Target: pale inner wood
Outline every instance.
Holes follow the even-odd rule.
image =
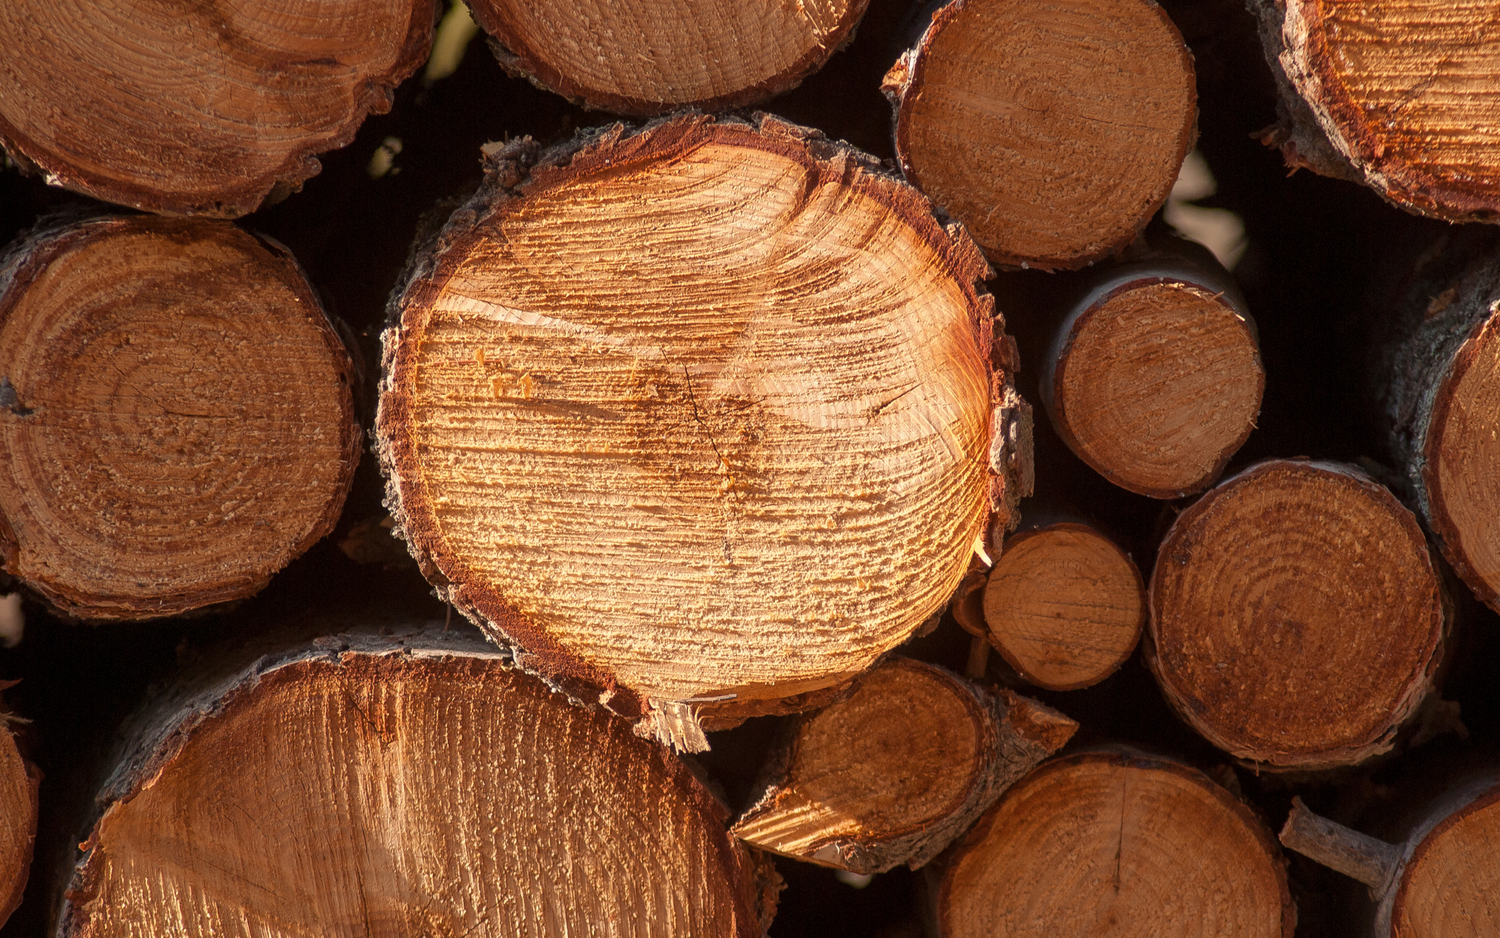
[[[1422,845],[1418,855],[1404,873],[1401,898],[1402,912],[1393,929],[1396,938],[1478,938],[1500,934],[1500,863],[1495,862],[1500,849],[1500,803],[1492,798],[1480,808],[1463,812],[1461,816],[1437,828]]]
[[[1142,285],[1117,294],[1084,315],[1056,372],[1055,405],[1080,457],[1120,486],[1141,494],[1167,497],[1205,487],[1250,431],[1259,413],[1264,382],[1256,341],[1243,319],[1208,291],[1177,282]]]
[[[633,689],[672,700],[721,693],[785,697],[789,684],[812,690],[859,671],[908,634],[956,588],[985,515],[989,390],[970,300],[921,235],[884,203],[782,155],[715,142],[667,160],[553,186],[505,209],[496,228],[475,243],[437,297],[416,358],[412,417],[420,467],[447,553],[465,565],[464,577],[490,586],[572,654],[607,668]]]
[[[793,855],[809,854],[821,845],[842,839],[873,840],[923,828],[955,811],[975,784],[982,742],[981,717],[970,694],[936,669],[910,661],[884,665],[863,678],[854,695],[819,712],[801,728],[794,744],[794,755],[779,797],[770,808],[736,824],[735,835],[758,846]]]
[[[17,408],[0,411],[0,508],[19,546],[12,572],[83,615],[110,617],[181,611],[263,581],[301,551],[340,500],[350,476],[352,417],[344,353],[305,284],[294,284],[258,242],[226,224],[143,219],[109,224],[76,243],[24,284],[14,284],[4,299],[15,301],[0,328],[0,374],[14,390]]]
[[[1282,936],[1282,886],[1277,863],[1244,815],[1229,808],[1226,795],[1216,793],[1208,780],[1189,773],[1122,765],[1110,759],[1046,765],[1010,790],[965,843],[945,881],[940,913],[944,938],[975,938],[1076,935],[1153,938],[1181,937]]]
[[[1440,421],[1431,426],[1424,454],[1436,483],[1430,494],[1432,506],[1448,548],[1460,556],[1491,597],[1500,593],[1500,475],[1494,468],[1500,465],[1500,339],[1496,339],[1498,323],[1491,319],[1475,334],[1464,351],[1467,356],[1439,393],[1450,395]]]
[[[1029,681],[1048,689],[1073,689],[1093,684],[1112,673],[1134,648],[1145,621],[1146,607],[1144,584],[1130,559],[1108,539],[1082,524],[1061,524],[1024,535],[1010,541],[991,572],[985,591],[984,607],[991,640]]]
[[[1345,0],[1288,0],[1288,7],[1318,11],[1325,20],[1321,38],[1326,41],[1333,81],[1323,92],[1331,100],[1347,99],[1361,112],[1364,125],[1356,129],[1358,155],[1378,168],[1388,164],[1404,164],[1417,172],[1477,195],[1500,196],[1500,39],[1494,0]]]
[[[656,748],[605,715],[570,706],[539,683],[493,664],[354,658],[340,665],[325,661],[287,666],[195,731],[179,755],[132,799],[113,805],[97,828],[98,844],[89,862],[99,877],[79,937],[171,935],[213,937],[230,935],[373,938],[442,935],[488,938],[691,935],[713,938],[761,934],[736,901],[745,892],[720,820],[705,811],[708,799],[685,790],[685,773]]]
[[[1180,36],[1153,2],[1140,0],[969,0],[931,39],[922,56],[920,78],[902,107],[904,156],[924,192],[965,225],[991,256],[1003,262],[1077,266],[1127,242],[1167,196],[1186,153],[1196,115],[1194,74]]]
[[[1415,695],[1426,687],[1443,626],[1437,581],[1424,540],[1407,512],[1386,492],[1334,469],[1289,461],[1267,464],[1214,490],[1196,507],[1189,523],[1178,523],[1159,553],[1152,589],[1158,675],[1214,743],[1241,757],[1288,765],[1334,758],[1341,752],[1356,759],[1411,710]]]
[[[846,0],[687,0],[579,0],[561,4],[544,0],[482,0],[510,36],[517,37],[538,61],[555,70],[587,99],[622,98],[665,105],[686,104],[734,95],[779,76],[811,57],[825,58],[848,31],[852,6],[862,10],[865,3]]]
[[[116,201],[139,202],[127,196],[141,185],[186,201],[201,201],[206,212],[231,188],[269,188],[279,167],[293,154],[325,151],[351,126],[362,84],[388,76],[400,58],[415,16],[430,16],[430,5],[409,0],[260,0],[244,4],[203,0],[168,4],[154,0],[8,0],[0,6],[0,44],[25,53],[0,56],[0,123],[9,123],[25,142],[21,148],[51,171],[70,176],[82,175]]]

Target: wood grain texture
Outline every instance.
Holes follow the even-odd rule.
[[[800,720],[772,761],[774,767],[762,793],[731,829],[738,837],[763,849],[813,863],[868,874],[886,871],[902,864],[918,869],[936,856],[1013,783],[1067,742],[1078,725],[1047,707],[1007,692],[989,693],[940,668],[913,659],[889,659],[861,678],[851,696]]]
[[[436,0],[374,0],[353,4],[332,0],[260,0],[232,3],[202,0],[170,5],[150,0],[11,0],[0,7],[0,142],[17,161],[44,175],[48,182],[116,203],[172,215],[200,214],[230,218],[252,211],[271,195],[286,194],[320,170],[316,154],[348,144],[366,115],[390,109],[392,88],[422,64],[431,42]]]
[[[1196,135],[1196,91],[1192,60],[1175,26],[1152,0],[953,0],[933,16],[931,27],[886,75],[885,89],[896,107],[895,145],[906,178],[968,228],[993,262],[1011,266],[1077,269],[1125,248],[1163,204]]]
[[[7,569],[69,615],[99,619],[137,619],[168,615],[253,594],[276,572],[332,529],[351,483],[362,440],[351,400],[352,361],[287,250],[221,222],[137,216],[62,223],[33,233],[0,262],[0,546]]]
[[[1221,749],[1264,768],[1313,770],[1360,763],[1393,748],[1397,731],[1434,690],[1448,631],[1434,563],[1415,517],[1381,486],[1354,467],[1333,463],[1273,459],[1251,467],[1212,490],[1180,516],[1162,542],[1150,587],[1151,620],[1144,654],[1168,701],[1191,726]]]
[[[1012,787],[957,848],[940,881],[936,899],[937,932],[944,938],[975,938],[1066,935],[1111,936],[1291,938],[1296,919],[1280,854],[1270,833],[1250,810],[1200,772],[1172,762],[1125,753],[1087,752],[1051,761]]]
[[[1113,674],[1134,651],[1147,617],[1145,585],[1135,564],[1117,545],[1093,528],[1078,523],[1060,523],[1020,533],[1007,541],[985,584],[983,606],[988,640],[1018,673],[1033,684],[1051,690],[1071,690],[1090,686]]]
[[[725,813],[679,761],[604,712],[570,705],[477,637],[420,634],[328,640],[262,660],[141,726],[155,726],[102,794],[103,812],[83,848],[58,931],[59,936],[413,936],[673,935],[754,938],[765,933],[755,861],[724,829]]]
[[[550,3],[539,0],[475,0],[471,5],[474,17],[494,39],[492,46],[505,69],[584,105],[623,114],[652,115],[691,105],[712,111],[758,103],[797,85],[851,38],[869,0],[799,0],[796,4],[771,0],[579,0],[569,3]]]
[[[987,267],[971,243],[940,228],[917,193],[878,173],[853,152],[768,117],[756,125],[686,115],[628,135],[618,126],[549,156],[518,146],[494,157],[488,187],[454,217],[395,303],[377,431],[392,507],[409,542],[443,595],[491,632],[526,649],[528,668],[593,684],[622,712],[638,714],[654,700],[734,709],[841,685],[907,636],[946,601],[963,574],[991,506],[1003,512],[1016,484],[1004,474],[1016,443],[992,431],[1008,377],[991,366],[992,301],[974,288]]]
[[[4,924],[20,903],[30,874],[33,855],[33,844],[38,822],[38,793],[41,776],[39,770],[21,755],[4,711],[0,709],[0,927]]]

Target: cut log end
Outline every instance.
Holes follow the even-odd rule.
[[[780,757],[783,773],[732,829],[737,836],[759,847],[802,860],[862,873],[882,872],[900,864],[920,867],[944,848],[1012,783],[1065,743],[1078,724],[1032,701],[991,699],[946,671],[920,662],[897,659],[863,677],[853,695],[805,719]],[[1023,710],[1024,731],[1009,718]]]
[[[475,0],[471,5],[474,17],[497,41],[496,52],[506,69],[589,107],[634,115],[650,115],[690,106],[711,110],[755,104],[791,88],[822,65],[850,37],[869,0],[824,0],[818,3],[730,2],[723,0],[690,0],[686,3],[655,0],[584,0],[563,4],[540,4],[526,0]]]
[[[383,640],[355,651],[308,653],[244,678],[218,697],[185,707],[163,745],[115,790],[92,834],[68,895],[61,935],[74,938],[156,934],[317,934],[331,938],[393,934],[618,935],[642,933],[758,937],[764,934],[754,860],[725,830],[723,811],[683,765],[606,713],[570,706],[538,681],[502,665],[491,652],[433,651]]]
[[[1290,938],[1296,921],[1281,858],[1269,833],[1251,811],[1201,773],[1176,764],[1111,753],[1085,753],[1052,761],[1013,786],[956,850],[937,891],[936,917],[942,938],[1110,933],[1197,936],[1233,935]]]
[[[1254,329],[1224,296],[1181,281],[1146,278],[1116,287],[1073,318],[1049,366],[1048,405],[1057,432],[1082,459],[1111,481],[1130,491],[1158,498],[1176,498],[1202,490],[1212,483],[1255,427],[1265,383]]]
[[[1146,659],[1178,713],[1212,742],[1241,759],[1274,768],[1311,770],[1358,763],[1392,748],[1396,731],[1431,692],[1444,643],[1445,621],[1437,575],[1416,518],[1387,491],[1351,466],[1281,459],[1258,464],[1212,490],[1178,519],[1161,545],[1150,589],[1152,616]]]
[[[1166,199],[1195,135],[1196,95],[1193,62],[1175,26],[1155,3],[1144,0],[1076,0],[1044,7],[1012,0],[969,0],[944,7],[920,42],[887,77],[886,87],[897,104],[896,149],[907,177],[968,228],[995,263],[1053,269],[1082,267],[1126,247]]]
[[[1417,938],[1429,935],[1441,935],[1445,938],[1479,938],[1496,934],[1500,926],[1500,908],[1494,900],[1500,893],[1500,865],[1494,861],[1500,845],[1500,787],[1495,787],[1447,817],[1426,836],[1407,859],[1392,908],[1391,925],[1393,938]]]
[[[71,616],[101,619],[134,619],[168,615],[249,595],[334,526],[358,461],[361,436],[352,407],[352,362],[294,261],[284,251],[220,222],[135,217],[100,219],[42,231],[16,246],[0,270],[0,537],[6,568]]]
[[[386,334],[388,369],[377,430],[393,502],[415,552],[440,574],[457,607],[528,651],[527,666],[660,700],[703,703],[722,721],[735,710],[843,684],[909,635],[947,600],[963,575],[989,509],[992,393],[1006,377],[991,372],[992,305],[973,285],[987,267],[976,248],[940,227],[916,192],[865,168],[857,155],[768,117],[759,126],[687,115],[628,135],[619,127],[562,156],[547,157],[513,191],[492,187],[458,215],[399,302],[400,325]]]
[[[41,778],[37,769],[22,757],[7,722],[7,715],[0,709],[0,927],[4,924],[21,901],[31,868],[38,815],[38,791]]]
[[[315,155],[348,143],[367,114],[389,110],[392,88],[423,63],[432,38],[433,0],[379,0],[350,4],[319,0],[259,0],[231,5],[205,3],[177,9],[150,2],[56,4],[35,0],[20,0],[0,5],[0,44],[25,53],[8,57],[0,76],[0,145],[53,182],[101,199],[161,213],[236,217],[256,209],[269,195],[292,191],[320,169]]]
[[[1013,668],[1031,683],[1050,690],[1069,690],[1092,686],[1115,672],[1134,650],[1146,620],[1145,586],[1134,562],[1110,540],[1086,525],[1065,522],[1013,536],[992,571],[984,592],[984,614],[990,641]]]
[[[1457,0],[1439,5],[1412,0],[1393,2],[1331,2],[1327,0],[1287,0],[1279,37],[1270,37],[1281,66],[1333,147],[1368,185],[1398,207],[1451,222],[1500,221],[1500,145],[1486,129],[1500,121],[1500,104],[1491,91],[1500,75],[1491,47],[1474,40],[1475,33],[1495,12],[1489,0]]]

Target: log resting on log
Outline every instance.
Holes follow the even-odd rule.
[[[1266,769],[1312,771],[1357,764],[1394,749],[1397,732],[1433,693],[1447,638],[1447,616],[1434,563],[1416,519],[1387,490],[1351,465],[1300,460],[1273,460],[1254,465],[1213,489],[1178,518],[1160,546],[1149,590],[1151,614],[1144,654],[1166,697],[1182,718],[1211,742],[1240,759]]]
[[[918,869],[936,856],[1017,780],[1066,743],[1078,725],[1050,708],[1009,692],[989,693],[938,667],[909,659],[893,659],[862,676],[851,696],[799,721],[774,757],[762,794],[735,824],[732,832],[753,845],[798,859],[864,874],[883,872],[902,864]]]
[[[967,227],[995,264],[1046,269],[1078,269],[1127,247],[1165,201],[1196,135],[1196,89],[1192,59],[1176,27],[1152,0],[1057,0],[1042,4],[1018,0],[953,0],[933,15],[930,26],[888,72],[882,86],[896,109],[895,147],[906,178]]]
[[[1280,149],[1288,166],[1365,184],[1387,201],[1407,211],[1452,222],[1500,221],[1500,142],[1491,130],[1500,120],[1496,40],[1483,34],[1496,13],[1492,0],[1251,0],[1250,7],[1259,15],[1261,40],[1280,92],[1279,124],[1261,134],[1263,142]]]
[[[486,185],[427,249],[393,304],[376,442],[388,480],[389,504],[417,559],[442,596],[496,637],[524,649],[523,664],[562,683],[581,682],[608,705],[689,749],[705,744],[699,731],[779,706],[816,706],[909,635],[953,594],[991,511],[1012,515],[1028,446],[1013,437],[1020,403],[1000,366],[992,299],[975,291],[988,267],[966,236],[938,225],[921,194],[878,172],[871,159],[769,116],[749,124],[689,114],[628,133],[620,124],[540,155],[526,140],[491,153]]]
[[[239,0],[231,4],[203,0],[169,4],[148,0],[5,0],[0,9],[0,143],[19,164],[45,175],[47,181],[100,199],[164,214],[235,218],[296,189],[321,168],[315,155],[348,144],[367,115],[389,111],[394,87],[424,62],[432,39],[436,0]]]
[[[254,594],[274,574],[333,528],[351,483],[362,440],[352,399],[353,363],[296,262],[283,247],[219,221],[134,216],[58,222],[25,235],[0,262],[0,551],[7,569],[68,615],[94,619],[139,619],[170,615]]]
[[[61,910],[57,938],[151,935],[487,936],[645,935],[761,938],[769,921],[774,892],[763,889],[762,864],[725,830],[726,812],[679,760],[603,710],[580,708],[509,665],[508,656],[474,634],[433,632],[338,636],[268,657],[155,704],[126,735],[128,752],[98,798],[102,814],[88,835]]]
[[[794,3],[750,0],[574,0],[563,4],[533,0],[470,0],[473,17],[492,36],[491,47],[505,70],[585,106],[631,115],[654,115],[685,107],[718,110],[755,104],[796,86],[850,40],[869,0],[817,0]]]
[[[1178,763],[1130,752],[1086,752],[1052,760],[1013,786],[955,850],[935,890],[937,932],[943,938],[973,938],[1110,934],[1213,938],[1291,938],[1296,920],[1281,855],[1269,830],[1250,809],[1201,772]]]

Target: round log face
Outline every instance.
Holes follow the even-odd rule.
[[[649,115],[691,105],[714,110],[757,103],[792,87],[817,68],[849,38],[869,0],[817,0],[792,4],[767,0],[578,0],[566,4],[539,0],[475,0],[471,5],[475,19],[504,46],[503,62],[557,92],[590,106],[625,114]]]
[[[1479,34],[1495,13],[1491,0],[1286,0],[1282,64],[1337,149],[1354,164],[1371,187],[1403,208],[1450,221],[1494,221],[1500,214],[1500,139],[1492,130],[1500,121],[1496,40]]]
[[[1006,543],[1003,552],[990,573],[984,596],[984,614],[991,642],[1023,677],[1042,688],[1068,690],[1090,686],[1115,672],[1135,648],[1146,619],[1145,587],[1135,564],[1112,541],[1085,525],[1064,523],[1018,535]]]
[[[1083,460],[1113,482],[1133,492],[1159,498],[1175,498],[1205,489],[1249,436],[1259,412],[1265,381],[1253,330],[1223,297],[1181,281],[1151,280],[1124,285],[1105,296],[1075,320],[1058,355],[1053,378],[1053,418],[1060,435]]]
[[[361,436],[353,414],[350,359],[291,257],[224,223],[139,217],[97,220],[43,236],[12,254],[0,292],[0,541],[7,568],[70,615],[125,619],[168,615],[250,594],[333,527],[352,479]]]
[[[987,514],[990,379],[984,336],[989,316],[972,285],[985,266],[975,250],[952,243],[909,189],[841,162],[820,162],[796,139],[691,117],[618,142],[611,137],[486,208],[477,222],[448,231],[442,256],[406,291],[378,428],[386,462],[413,546],[451,583],[454,601],[534,653],[537,666],[669,700],[733,694],[744,700],[785,697],[842,682],[908,636],[954,590]]]
[[[1177,765],[1111,754],[1087,753],[1049,762],[1009,790],[957,850],[939,888],[938,927],[943,938],[972,938],[1074,935],[1290,938],[1295,920],[1282,863],[1269,834],[1249,810],[1199,772]]]
[[[179,749],[158,752],[151,774],[111,806],[95,828],[64,913],[63,934],[75,938],[136,935],[398,936],[403,935],[547,936],[660,934],[744,938],[761,935],[752,861],[724,830],[722,810],[677,761],[609,715],[570,706],[538,681],[484,659],[349,655],[343,659],[294,662],[238,688],[205,718],[193,713]]]
[[[10,0],[0,6],[0,44],[25,53],[0,58],[0,143],[55,182],[101,199],[163,213],[236,217],[255,209],[275,186],[294,187],[320,170],[314,155],[347,144],[367,114],[389,109],[391,89],[424,61],[432,36],[433,0],[258,0],[242,3],[195,2],[167,5],[153,0]]]
[[[1423,479],[1427,487],[1432,525],[1454,567],[1482,600],[1494,604],[1500,597],[1500,475],[1492,468],[1500,464],[1500,447],[1493,430],[1496,415],[1500,412],[1500,321],[1493,314],[1480,323],[1461,348],[1439,389],[1423,448]]]
[[[1192,61],[1176,27],[1151,0],[960,0],[941,10],[918,48],[898,110],[895,145],[908,178],[967,227],[995,263],[1050,268],[1079,268],[1127,245],[1164,202],[1195,136],[1196,94]]]
[[[1392,938],[1425,938],[1432,935],[1447,938],[1479,938],[1500,933],[1500,909],[1495,900],[1500,894],[1500,864],[1495,863],[1500,844],[1500,789],[1493,789],[1437,825],[1421,842],[1405,865],[1393,909]]]
[[[1212,490],[1178,519],[1161,546],[1151,584],[1150,664],[1170,702],[1186,720],[1213,743],[1240,758],[1282,768],[1317,768],[1356,763],[1390,748],[1394,731],[1430,691],[1443,644],[1444,616],[1432,560],[1414,517],[1385,489],[1351,468],[1303,461],[1273,461],[1257,465]]]
[[[0,926],[4,924],[21,900],[31,866],[38,815],[37,794],[40,774],[24,760],[8,727],[0,715]]]

